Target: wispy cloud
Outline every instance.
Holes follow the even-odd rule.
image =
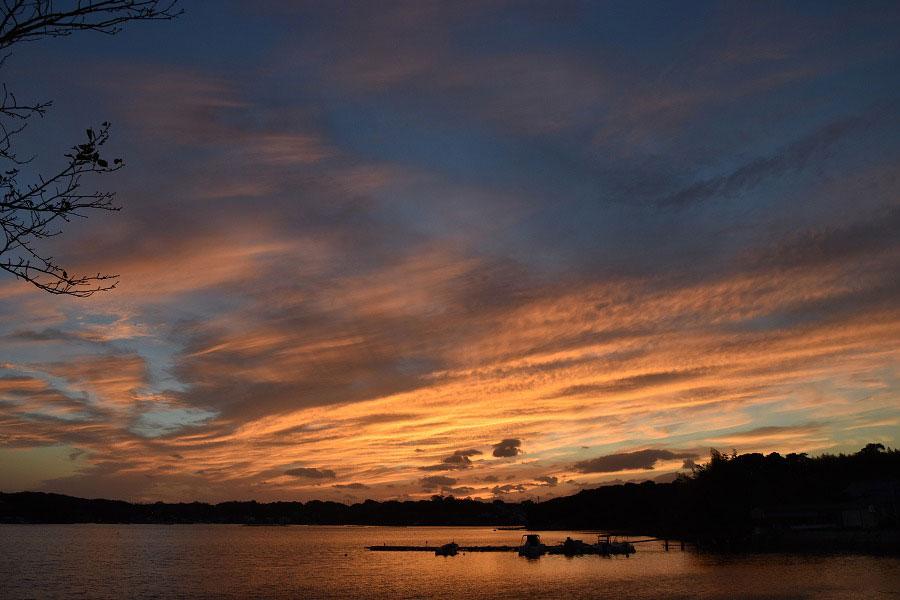
[[[67,75],[65,122],[110,111],[129,166],[109,181],[126,206],[122,213],[77,224],[51,247],[76,268],[122,273],[119,289],[76,303],[35,294],[15,281],[0,281],[0,453],[58,446],[65,470],[35,477],[33,488],[135,499],[345,499],[348,492],[381,498],[449,493],[482,497],[560,494],[621,479],[669,479],[716,447],[759,452],[854,450],[870,440],[896,444],[900,307],[897,184],[896,96],[890,90],[898,11],[861,7],[849,23],[833,9],[717,6],[700,14],[672,8],[662,28],[638,5],[623,7],[612,20],[603,5],[534,6],[502,2],[355,4],[268,3],[244,23],[246,37],[223,44],[212,31],[200,32],[217,58],[201,52],[185,68],[144,47],[147,59],[102,62],[75,44],[69,63],[105,72],[102,86]]]
[[[582,473],[607,473],[638,469],[652,470],[657,462],[664,460],[683,459],[695,459],[698,455],[691,453],[680,453],[662,449],[648,449],[631,452],[612,454],[577,462],[571,467]]]

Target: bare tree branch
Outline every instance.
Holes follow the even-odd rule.
[[[31,117],[44,115],[52,102],[21,103],[4,83],[0,100],[0,225],[4,234],[0,241],[0,268],[46,292],[81,297],[116,287],[118,276],[100,273],[72,275],[38,248],[38,241],[62,234],[61,227],[74,217],[85,218],[93,211],[118,211],[112,192],[85,192],[82,187],[83,175],[111,173],[125,166],[119,157],[110,161],[101,156],[102,146],[108,141],[110,124],[104,122],[98,130],[86,129],[86,141],[71,147],[64,155],[66,165],[50,176],[36,175],[36,181],[20,183],[21,167],[34,157],[20,158],[14,150],[14,138],[26,128]],[[9,56],[9,49],[13,44],[49,37],[67,36],[76,31],[95,31],[111,35],[118,33],[123,23],[139,20],[170,20],[183,13],[175,8],[177,0],[71,0],[64,2],[49,0],[0,0],[0,54],[0,70]]]
[[[81,186],[81,178],[87,173],[107,173],[120,169],[124,164],[121,159],[113,159],[112,163],[101,157],[100,150],[109,138],[109,124],[105,122],[97,133],[90,129],[86,131],[86,141],[73,147],[65,156],[69,161],[62,170],[49,177],[39,177],[37,182],[20,185],[18,181],[19,171],[16,167],[0,173],[0,223],[5,238],[0,241],[0,268],[48,292],[83,297],[115,287],[115,275],[72,275],[53,261],[52,257],[40,254],[35,247],[35,241],[59,235],[61,222],[68,222],[74,217],[87,217],[87,211],[98,210],[116,211],[120,209],[112,204],[114,192],[99,192],[83,193]]]
[[[169,20],[180,16],[183,11],[175,10],[176,0],[75,0],[68,2],[55,2],[51,0],[4,0],[3,19],[0,23],[0,52],[17,42],[31,41],[47,37],[67,36],[76,31],[90,30],[112,35],[119,32],[123,23],[140,20]]]

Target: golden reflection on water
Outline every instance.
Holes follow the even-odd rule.
[[[426,552],[370,552],[363,547],[378,544],[398,545],[455,542],[472,545],[516,545],[522,533],[485,528],[275,527],[245,527],[230,525],[0,525],[0,588],[3,598],[261,598],[526,598],[738,598],[896,598],[900,585],[900,557],[838,555],[800,556],[777,554],[728,556],[676,551],[665,552],[658,543],[641,544],[633,557],[547,556],[532,561],[511,553],[468,553],[445,559]],[[590,541],[591,534],[575,532],[542,532],[545,542],[552,543],[570,536]]]

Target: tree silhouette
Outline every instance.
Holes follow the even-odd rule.
[[[0,223],[4,236],[0,241],[0,268],[50,293],[83,297],[115,288],[118,276],[109,274],[71,274],[39,247],[40,240],[62,234],[61,227],[74,217],[85,218],[89,212],[98,210],[113,211],[120,210],[113,204],[114,192],[83,191],[82,179],[85,175],[108,173],[120,169],[124,163],[120,158],[109,160],[100,155],[109,137],[110,123],[105,122],[96,130],[88,128],[83,142],[75,145],[63,155],[66,161],[62,168],[49,175],[39,174],[23,182],[22,168],[35,157],[21,158],[14,148],[15,137],[27,127],[29,118],[43,116],[53,102],[21,103],[3,82],[0,109]],[[175,7],[177,0],[71,0],[64,2],[49,0],[0,0],[0,70],[4,65],[14,45],[50,37],[63,37],[77,31],[93,31],[115,36],[126,22],[142,20],[170,20],[182,14]]]

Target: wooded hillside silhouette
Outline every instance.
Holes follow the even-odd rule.
[[[900,452],[877,444],[869,444],[857,453],[810,457],[805,454],[727,454],[711,449],[709,462],[699,466],[670,484],[641,483],[597,488],[534,505],[529,512],[529,526],[540,528],[579,528],[624,529],[674,537],[685,536],[733,540],[747,538],[762,526],[772,524],[765,516],[777,511],[792,515],[785,526],[845,528],[844,513],[850,511],[873,511],[870,528],[898,528]]]

